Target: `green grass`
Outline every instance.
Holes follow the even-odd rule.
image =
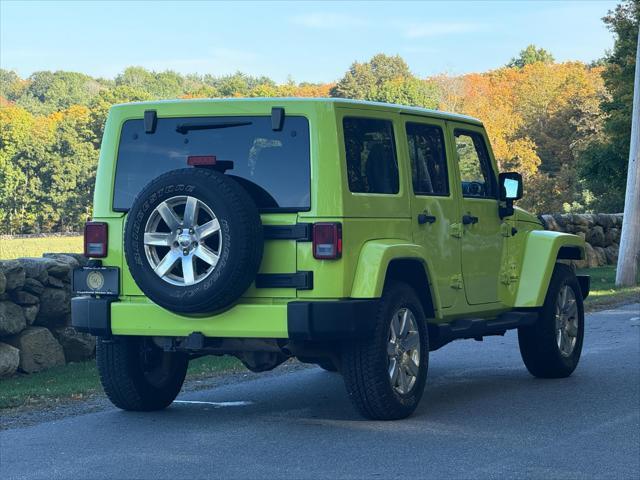
[[[50,252],[63,253],[82,253],[83,249],[83,236],[50,236],[46,237],[30,237],[26,238],[16,237],[0,237],[0,260],[9,259],[13,259],[21,257],[40,257],[44,253]]]
[[[71,400],[82,400],[102,392],[94,360],[86,362],[73,363],[29,375],[23,374],[0,381],[0,409],[37,405],[50,405]],[[187,376],[190,380],[207,377],[217,373],[239,371],[243,368],[238,360],[232,357],[221,357],[207,356],[191,361]]]
[[[606,267],[584,269],[578,270],[577,274],[586,274],[591,276],[591,288],[589,296],[585,301],[585,310],[594,310],[601,309],[622,303],[640,302],[640,281],[637,281],[635,287],[615,288],[615,280],[616,270],[614,266],[604,266]]]

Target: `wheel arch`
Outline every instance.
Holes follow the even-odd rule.
[[[414,288],[422,303],[427,318],[434,318],[437,307],[437,295],[430,280],[432,277],[429,264],[422,256],[422,250],[420,246],[400,240],[388,239],[390,240],[376,240],[367,242],[362,249],[359,258],[351,294],[351,298],[379,298],[382,294],[385,284],[390,280],[399,280],[407,283]]]
[[[585,258],[585,240],[578,236],[559,232],[535,230],[528,233],[525,244],[520,275],[514,307],[539,307],[543,305],[544,301],[555,266],[558,260],[581,260]]]

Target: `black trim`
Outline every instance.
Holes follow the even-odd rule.
[[[537,309],[531,309],[522,311],[510,311],[491,319],[460,319],[444,324],[430,324],[430,350],[435,350],[456,339],[467,339],[474,338],[480,340],[483,336],[496,335],[502,335],[508,330],[524,326],[534,325],[538,317],[538,313]]]
[[[157,110],[144,110],[144,123],[145,133],[150,134],[156,133],[155,132],[157,124]]]
[[[287,313],[288,335],[291,340],[310,341],[317,341],[357,339],[368,337],[372,335],[375,325],[374,318],[379,304],[379,299],[347,299],[347,300],[307,302],[303,301],[288,302]]]
[[[267,240],[290,240],[303,241],[307,242],[312,240],[312,223],[299,223],[294,225],[263,225],[264,239]]]
[[[281,273],[259,274],[256,277],[255,284],[256,288],[294,288],[298,290],[309,290],[313,289],[313,271],[300,271],[295,273]]]
[[[98,336],[105,337],[111,336],[111,319],[110,315],[111,311],[111,303],[118,300],[113,297],[102,297],[98,298],[94,297],[83,296],[77,297],[71,299],[71,313],[72,325],[76,330]]]
[[[281,131],[283,127],[284,123],[285,115],[285,109],[282,107],[272,107],[271,111],[271,115],[272,131]]]

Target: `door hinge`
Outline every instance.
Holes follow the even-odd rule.
[[[460,223],[451,223],[449,227],[449,234],[454,237],[457,238],[462,238],[462,237],[464,233],[464,228],[462,224]]]
[[[450,277],[450,286],[451,288],[459,290],[463,288],[463,278],[461,274],[457,274]]]
[[[508,224],[503,222],[501,225],[501,235],[504,237],[510,237],[511,235],[511,226]]]

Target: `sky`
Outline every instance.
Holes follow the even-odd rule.
[[[440,73],[458,74],[484,71],[502,66],[530,43],[549,50],[558,61],[576,60],[590,62],[603,56],[613,45],[613,38],[600,19],[616,5],[617,1],[498,1],[408,2],[373,1],[363,2],[260,2],[150,1],[134,2],[26,1],[0,0],[0,67],[16,71],[23,78],[38,70],[71,70],[111,79],[128,66],[137,65],[153,70],[220,75],[241,71],[253,75],[266,75],[281,83],[290,78],[297,82],[328,82],[338,80],[354,61],[366,61],[376,53],[399,54],[406,60],[414,74],[424,77]]]

